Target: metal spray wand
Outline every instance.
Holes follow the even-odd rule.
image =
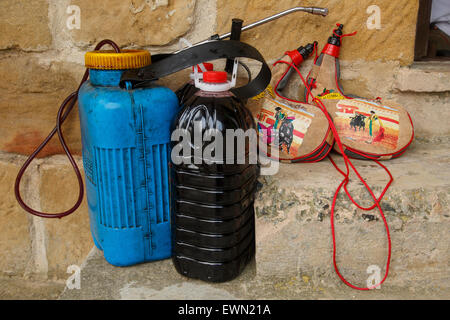
[[[310,7],[295,7],[290,9],[289,9],[260,20],[243,27],[242,26],[242,31],[246,31],[275,20],[295,12],[299,12],[299,11],[317,15],[326,16],[328,15],[328,8]],[[197,43],[192,46],[200,45],[211,41],[222,40],[231,37],[231,32],[220,35],[217,34],[212,36],[208,39]],[[179,53],[185,49],[182,49],[174,53]]]

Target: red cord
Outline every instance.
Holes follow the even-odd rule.
[[[315,65],[319,57],[318,52],[318,47],[317,43],[314,43],[314,48],[315,56],[313,64]],[[316,81],[316,79],[311,79],[311,84],[309,85],[309,89],[314,88],[314,89],[317,88]],[[310,70],[308,74],[307,79],[309,82],[312,70]],[[309,97],[308,95],[305,99],[306,103],[310,102],[309,101]]]
[[[340,39],[342,46],[342,41],[344,37],[349,37],[353,36],[357,34],[357,31],[355,31],[349,34],[338,35],[336,32],[337,29],[334,29],[333,32],[334,35]],[[336,86],[338,90],[341,95],[348,99],[354,99],[351,97],[349,97],[344,94],[341,90],[338,82],[339,80],[337,77],[337,71],[336,69],[335,71],[335,78]],[[335,57],[335,68],[337,69],[337,62],[336,60],[339,58]],[[340,26],[339,22],[338,24],[335,24],[339,27]]]
[[[61,218],[70,215],[78,209],[82,202],[84,194],[83,180],[79,169],[65,141],[61,128],[62,125],[72,110],[78,99],[78,93],[82,85],[89,78],[89,71],[86,70],[80,83],[76,91],[71,93],[63,102],[59,108],[56,121],[56,125],[45,139],[27,159],[19,171],[15,181],[14,189],[16,198],[19,204],[24,210],[33,215],[45,218]],[[68,210],[63,212],[54,214],[37,211],[29,207],[23,200],[20,193],[20,183],[23,176],[29,165],[48,143],[57,132],[59,140],[73,168],[76,175],[79,187],[78,198],[74,206]],[[108,44],[112,46],[116,53],[120,53],[120,49],[117,44],[110,40],[103,40],[98,43],[94,50],[100,50],[104,45]]]
[[[338,187],[334,195],[332,204],[330,217],[333,247],[333,264],[336,272],[340,279],[348,286],[354,289],[364,291],[373,289],[379,287],[387,278],[389,271],[392,247],[389,227],[383,211],[380,205],[380,201],[391,184],[394,179],[387,168],[376,160],[361,153],[359,154],[362,156],[375,161],[387,171],[390,177],[390,180],[383,191],[379,199],[374,194],[372,190],[356,169],[344,151],[344,147],[340,139],[339,135],[330,115],[321,101],[312,95],[311,91],[305,80],[297,67],[291,63],[284,61],[277,61],[274,65],[282,63],[289,65],[297,71],[308,91],[308,96],[310,95],[318,108],[322,111],[327,118],[328,121],[339,149],[343,157],[346,168],[346,173],[339,169],[330,156],[328,157],[332,163],[344,177],[344,178]],[[377,207],[382,218],[386,231],[388,243],[388,254],[385,274],[382,280],[377,284],[368,288],[355,286],[345,279],[345,278],[340,272],[336,260],[336,255],[337,249],[336,244],[334,218],[335,208],[337,197],[344,185],[344,190],[349,182],[350,170],[349,164],[371,196],[374,201],[374,208]],[[302,103],[302,102],[283,97],[277,92],[276,87],[274,91],[280,98],[297,103]],[[370,210],[370,208],[364,208],[355,202],[347,190],[347,194],[356,206],[364,210]]]
[[[319,56],[318,53],[318,46],[317,42],[314,42],[314,56],[315,54],[314,63],[315,64]]]
[[[342,38],[347,37],[353,36],[357,34],[357,31],[351,32],[353,33],[347,34],[339,35],[336,33],[337,29],[334,29],[333,32],[334,35],[342,40]],[[338,23],[335,25],[339,27],[342,25]]]
[[[388,174],[390,179],[389,181],[378,198],[378,202],[381,202],[385,194],[388,190],[394,179],[389,170],[382,164],[378,161],[374,159],[372,159],[372,160],[384,169]],[[344,188],[345,192],[354,205],[358,207],[359,209],[367,211],[370,211],[376,208],[376,204],[375,204],[370,207],[363,207],[356,202],[349,192],[347,188],[348,183],[350,181],[347,181],[347,182],[344,186]],[[338,171],[345,177],[346,177],[346,175],[336,164],[331,157],[329,158],[333,165],[336,169]],[[359,173],[352,163],[350,161],[350,165],[355,173],[356,173],[358,177],[361,177]]]
[[[354,98],[346,96],[345,93],[342,92],[339,83],[339,78],[338,80],[337,70],[338,58],[335,57],[335,81],[336,87],[340,94],[347,99],[351,100],[354,99]]]

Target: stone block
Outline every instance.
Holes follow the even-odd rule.
[[[0,275],[15,276],[23,276],[26,270],[32,254],[31,245],[31,240],[29,230],[29,219],[26,212],[20,208],[15,198],[13,189],[16,176],[19,169],[19,165],[11,157],[7,157],[0,154],[0,192],[2,195],[2,199],[0,202]]]
[[[67,267],[71,265],[76,265],[80,266],[92,248],[93,244],[90,233],[89,218],[86,199],[84,199],[83,203],[78,210],[71,215],[60,219],[45,219],[45,236],[46,252],[48,263],[48,274],[49,278],[65,279],[69,276],[67,273]],[[76,178],[72,168],[65,158],[61,156],[57,156],[46,160],[40,169],[41,179],[40,195],[41,207],[44,212],[61,212],[68,209],[76,202],[78,195],[78,186]]]
[[[70,31],[73,35],[73,38],[78,45],[90,45],[98,42],[103,39],[109,38],[122,46],[128,46],[133,45],[137,46],[162,45],[166,45],[188,32],[193,24],[193,16],[196,3],[195,0],[181,1],[155,0],[134,0],[130,1],[116,0],[103,0],[99,1],[79,0],[75,0],[70,4],[79,6],[81,15],[80,29],[74,29]]]
[[[439,71],[435,70],[430,70],[419,68],[401,68],[396,76],[396,80],[394,84],[394,89],[403,92],[420,92],[425,93],[446,92],[450,91],[450,64],[444,64]]]
[[[374,5],[373,1],[367,0],[355,2],[351,0],[333,1],[317,1],[310,0],[301,2],[302,6],[328,7],[329,15],[325,18],[300,12],[295,13],[242,34],[242,39],[258,48],[267,60],[280,58],[284,52],[317,40],[321,50],[338,22],[344,24],[344,33],[359,32],[355,37],[344,38],[341,53],[341,60],[363,60],[370,61],[381,60],[385,61],[398,60],[403,66],[413,62],[418,1],[402,0],[398,1],[380,0],[375,3],[380,9],[381,29],[368,29],[367,22],[372,13],[367,13],[369,6]],[[294,0],[280,1],[252,0],[243,2],[238,0],[217,0],[217,32],[221,34],[230,31],[232,18],[240,18],[245,20],[244,25],[248,24],[290,8],[298,6],[299,2]]]
[[[1,142],[0,143],[0,151],[29,155],[39,145],[56,124],[56,117],[59,106],[66,97],[77,88],[78,82],[81,77],[82,70],[70,63],[61,63],[57,62],[46,65],[40,64],[37,59],[31,56],[19,54],[8,54],[0,56],[0,71],[3,77],[0,86],[0,118],[2,122],[0,129]],[[74,154],[81,154],[81,143],[77,107],[63,125],[66,141]],[[42,157],[63,152],[56,136],[38,156]]]
[[[52,41],[52,37],[50,32],[48,14],[48,1],[44,0],[14,1],[16,0],[3,0],[1,3],[0,18],[0,49],[5,49],[18,48],[27,51],[43,51],[51,47]]]

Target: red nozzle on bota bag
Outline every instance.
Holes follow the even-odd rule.
[[[290,57],[292,61],[297,67],[301,65],[302,62],[312,55],[319,42],[315,41],[314,42],[306,45],[305,47],[301,46],[296,50],[288,51],[284,53]],[[295,71],[294,69],[289,67],[285,74],[282,77],[277,87],[277,91],[281,93],[286,86],[291,76]]]
[[[306,47],[300,46],[297,50],[287,51],[285,54],[289,56],[292,60],[295,65],[298,66],[305,60],[312,55],[313,52],[315,47],[317,47],[318,42],[316,41],[313,43],[311,43],[305,46]]]
[[[337,24],[338,28],[333,30],[333,35],[328,39],[328,43],[327,43],[322,51],[322,54],[327,54],[335,57],[338,58],[339,56],[341,44],[341,39],[343,36],[343,29],[344,25],[342,24]]]

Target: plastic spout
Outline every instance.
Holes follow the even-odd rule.
[[[314,47],[318,45],[318,42],[316,41],[313,43],[311,43],[307,45],[304,47],[302,46],[297,49],[304,59],[305,60],[313,53],[314,49]]]

